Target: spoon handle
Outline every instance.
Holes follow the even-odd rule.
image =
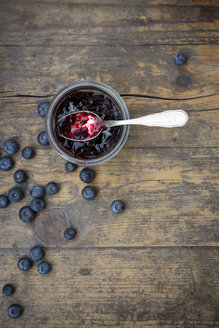
[[[184,111],[180,109],[178,110],[169,110],[162,112],[148,115],[134,119],[127,120],[109,121],[104,121],[108,128],[109,127],[124,125],[142,125],[154,127],[163,127],[168,128],[179,127],[183,126],[187,123],[188,119],[188,114]]]

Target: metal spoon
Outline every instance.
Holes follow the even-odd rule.
[[[178,109],[180,110],[169,110],[162,112],[148,115],[134,119],[124,120],[114,120],[104,121],[96,114],[92,112],[84,111],[79,111],[68,114],[58,120],[57,125],[58,134],[64,138],[73,141],[86,141],[91,140],[97,137],[101,132],[103,128],[109,128],[117,126],[128,125],[143,125],[153,127],[163,127],[167,128],[182,127],[187,123],[188,119],[188,115],[184,110]],[[66,132],[66,124],[67,120],[69,125],[70,131],[69,128]],[[87,121],[82,117],[89,116],[89,118]],[[77,120],[77,125],[76,127],[75,118],[82,118]],[[83,125],[82,119],[86,121]]]

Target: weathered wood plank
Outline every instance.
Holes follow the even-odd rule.
[[[64,325],[68,327],[94,328],[99,327],[161,327],[217,327],[219,323],[217,318],[218,308],[217,300],[219,292],[217,284],[218,278],[218,272],[215,266],[218,254],[216,248],[179,248],[121,249],[84,250],[60,249],[48,249],[46,257],[52,264],[54,270],[47,276],[40,276],[37,272],[35,264],[29,273],[19,272],[17,268],[17,259],[27,253],[28,249],[1,250],[1,262],[4,267],[0,279],[1,285],[9,281],[16,286],[16,293],[13,298],[13,302],[17,302],[23,305],[24,313],[16,322],[16,327],[46,328],[55,327],[60,328]],[[7,317],[6,310],[12,299],[6,298],[1,298],[1,319],[3,328],[15,327],[15,322]]]
[[[82,47],[78,46],[74,47],[67,47],[57,46],[56,48],[48,47],[41,48],[37,47],[2,47],[0,51],[0,63],[1,79],[0,90],[3,96],[22,95],[46,96],[54,94],[68,84],[76,82],[80,80],[94,80],[103,82],[110,85],[120,93],[127,94],[139,94],[165,98],[188,99],[186,98],[205,96],[214,94],[218,94],[218,82],[219,78],[218,61],[219,45],[183,46],[142,46],[134,47],[126,45],[119,45],[114,47],[104,46]],[[188,61],[186,65],[182,67],[177,67],[173,62],[173,55],[178,52],[185,52],[188,57]]]
[[[74,45],[122,45],[132,44],[136,45],[143,44],[163,44],[214,43],[218,42],[218,1],[189,1],[185,3],[178,1],[151,1],[143,2],[139,0],[134,2],[114,1],[69,1],[60,3],[59,1],[35,1],[31,3],[27,0],[18,1],[8,0],[0,2],[0,30],[2,31],[1,42],[2,45],[40,45],[44,47]]]
[[[183,109],[187,111],[189,115],[189,121],[185,127],[172,129],[156,128],[150,128],[139,126],[132,126],[128,140],[125,147],[128,149],[145,148],[158,147],[217,147],[219,144],[219,112],[218,108],[219,96],[213,96],[204,98],[182,101],[174,101],[157,99],[130,97],[123,97],[129,109],[131,118],[137,117],[169,109]],[[17,97],[13,98],[7,98],[1,99],[0,114],[0,134],[2,141],[10,137],[16,137],[23,147],[30,143],[39,149],[39,146],[36,139],[39,132],[45,129],[45,123],[43,119],[39,117],[37,110],[38,104],[45,99],[52,99],[50,98],[36,98]],[[0,143],[0,148],[2,147],[2,143]]]
[[[167,148],[125,149],[111,161],[95,168],[96,178],[92,184],[98,189],[98,195],[96,199],[89,203],[82,199],[80,194],[84,185],[78,177],[79,169],[73,174],[64,173],[64,161],[51,149],[44,149],[36,147],[37,156],[32,161],[24,161],[19,153],[16,157],[16,168],[11,172],[1,173],[1,192],[6,194],[8,189],[14,185],[12,174],[15,169],[23,168],[28,172],[29,180],[24,186],[26,197],[20,204],[12,204],[0,213],[2,221],[0,247],[11,247],[15,244],[21,247],[28,246],[32,239],[40,240],[47,246],[67,245],[63,237],[64,230],[71,223],[79,230],[77,241],[71,246],[80,247],[131,246],[158,245],[162,246],[177,245],[217,245],[219,238],[217,231],[219,213],[217,192],[218,188],[218,148]],[[60,184],[61,190],[57,196],[47,198],[47,208],[38,217],[33,226],[21,222],[18,216],[19,208],[30,203],[29,188],[36,183],[44,184],[54,180]],[[123,214],[116,216],[112,214],[109,207],[114,198],[124,200],[127,207]]]

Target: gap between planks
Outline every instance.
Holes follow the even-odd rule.
[[[144,246],[94,246],[88,247],[90,246],[80,247],[54,247],[42,245],[42,247],[44,247],[48,250],[55,250],[59,251],[72,250],[80,251],[81,250],[99,250],[97,251],[106,250],[111,250],[109,249],[116,250],[131,250],[135,249],[136,250],[157,249],[210,249],[215,250],[219,249],[219,245],[176,245],[178,246],[172,245],[165,246],[160,245]],[[4,247],[6,248],[1,247],[0,250],[8,250],[8,251],[20,249],[18,250],[28,250],[31,248],[29,247]]]
[[[143,98],[158,99],[162,100],[179,101],[185,101],[197,99],[206,98],[218,95],[216,94],[212,94],[201,96],[186,98],[176,98],[160,97],[151,95],[133,94],[120,94],[121,97],[130,97]],[[19,97],[28,98],[43,98],[54,97],[55,95],[56,94],[42,95],[30,95],[18,94],[16,95],[12,95],[0,97],[0,99],[15,98]],[[0,92],[1,93],[5,93],[8,91],[3,91],[5,92]]]

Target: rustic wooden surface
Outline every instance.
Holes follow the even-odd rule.
[[[218,82],[219,78],[218,61],[218,1],[141,0],[129,1],[115,0],[91,1],[79,0],[62,2],[57,0],[38,1],[20,0],[1,0],[0,5],[0,70],[1,74],[0,97],[0,153],[3,154],[2,145],[4,140],[14,136],[22,147],[30,145],[36,149],[36,157],[29,161],[23,159],[20,152],[14,156],[16,164],[12,171],[0,173],[0,189],[3,194],[14,185],[12,173],[19,168],[24,168],[30,177],[24,187],[26,198],[21,202],[0,210],[0,287],[9,282],[15,284],[16,292],[11,298],[0,296],[0,327],[47,328],[81,327],[86,328],[123,327],[127,328],[168,327],[219,327],[218,209],[218,153],[219,139]],[[45,121],[37,115],[37,104],[46,99],[50,100],[58,90],[71,83],[88,79],[104,82],[116,89],[123,97],[133,118],[162,110],[180,108],[187,110],[190,117],[188,124],[184,128],[172,129],[133,127],[124,149],[112,160],[94,168],[96,177],[92,184],[98,189],[98,198],[88,203],[79,196],[83,185],[78,176],[80,169],[71,174],[65,173],[63,160],[49,147],[43,148],[36,141],[37,134],[44,129]],[[33,224],[23,224],[18,217],[19,208],[30,202],[29,189],[34,183],[44,184],[52,180],[57,181],[61,187],[60,193],[53,197],[46,198],[48,207],[38,216]],[[52,272],[46,277],[37,275],[36,266],[29,273],[21,273],[17,268],[17,260],[36,244],[41,244],[47,249],[46,257],[52,264]],[[24,314],[16,321],[8,318],[6,309],[12,303],[20,303],[24,308]],[[114,199],[123,199],[128,207],[120,216],[114,216],[108,208]],[[71,224],[78,229],[77,239],[67,242],[63,237],[63,230]],[[176,67],[173,63],[173,54],[184,51],[188,57],[188,63],[182,67]]]

